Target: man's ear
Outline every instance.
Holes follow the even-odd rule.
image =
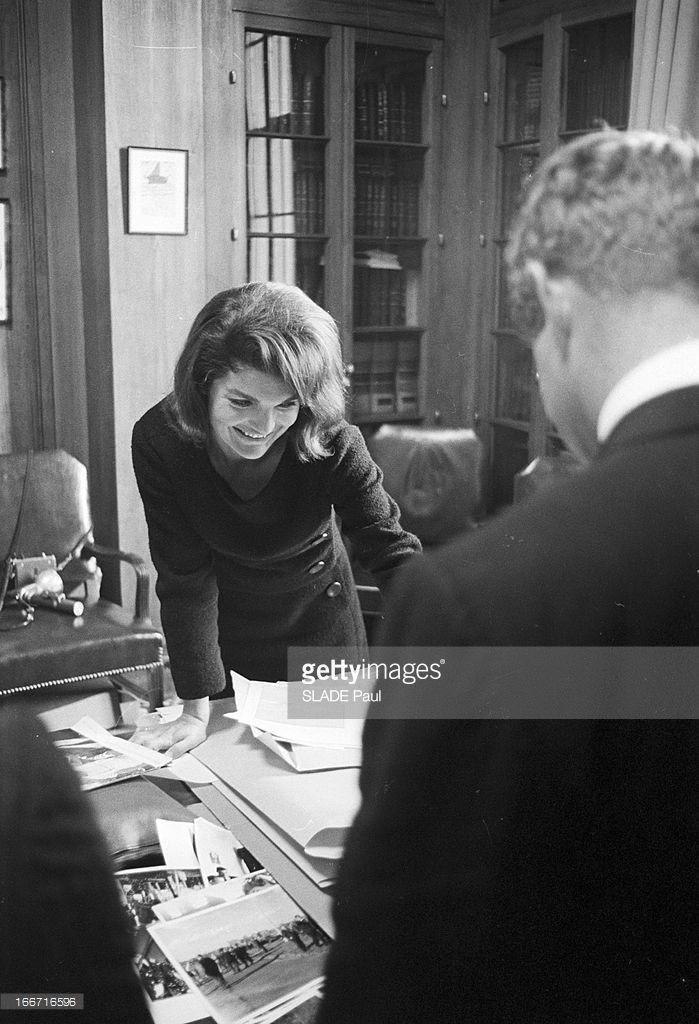
[[[564,357],[567,355],[572,328],[573,284],[569,278],[553,278],[541,262],[532,260],[527,263],[527,270],[534,284],[539,302],[544,313],[546,326],[550,329],[552,339],[559,349],[559,354]]]

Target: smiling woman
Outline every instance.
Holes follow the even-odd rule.
[[[217,380],[211,388],[209,400],[212,442],[227,459],[259,459],[268,452],[275,443],[298,419],[300,402],[296,395],[289,395],[289,389],[283,380],[252,368],[240,368]]]
[[[230,691],[230,669],[252,678],[273,681],[286,678],[288,646],[365,646],[366,635],[338,519],[361,563],[383,585],[420,547],[417,538],[401,529],[398,506],[383,489],[381,473],[369,455],[360,432],[344,420],[344,372],[336,322],[301,291],[288,285],[252,283],[217,294],[205,305],[195,320],[176,367],[173,392],[138,421],[133,432],[133,462],[148,524],[151,553],[158,575],[157,588],[175,688],[186,704],[178,722],[135,736],[138,742],[178,754],[204,739],[209,697]]]

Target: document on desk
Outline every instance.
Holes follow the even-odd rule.
[[[236,695],[236,711],[229,713],[230,717],[249,726],[255,738],[297,771],[303,772],[355,767],[361,764],[361,737],[363,725],[362,719],[355,718],[317,721],[290,719],[288,715],[289,695],[293,687],[305,685],[300,683],[284,682],[273,683],[250,680],[232,671],[231,675]]]
[[[299,773],[283,763],[254,738],[245,725],[222,718],[217,720],[205,742],[195,749],[194,754],[229,787],[311,857],[337,859],[341,856],[346,835],[360,804],[358,768],[346,768],[331,771]]]
[[[237,710],[229,714],[239,721],[271,734],[277,738],[293,744],[332,749],[361,749],[363,719],[359,717],[315,720],[306,718],[302,719],[290,719],[288,713],[290,690],[307,684],[282,681],[273,683],[248,679],[231,671],[232,681],[236,696]]]
[[[361,763],[361,748],[317,747],[290,742],[277,737],[273,733],[265,731],[251,725],[251,732],[255,738],[298,772],[312,772],[355,767],[359,767]]]

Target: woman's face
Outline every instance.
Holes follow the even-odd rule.
[[[280,377],[247,367],[231,370],[212,384],[209,395],[209,416],[212,435],[221,451],[230,458],[252,460],[260,458],[298,419],[300,404],[298,399]]]

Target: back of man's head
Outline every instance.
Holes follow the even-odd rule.
[[[631,295],[644,289],[665,290],[684,284],[699,298],[699,144],[694,139],[647,131],[619,131],[608,129],[585,136],[557,150],[539,167],[512,228],[506,256],[514,320],[525,336],[535,337],[543,325],[543,315],[531,269],[532,263],[542,264],[549,278],[570,278],[592,296]]]

